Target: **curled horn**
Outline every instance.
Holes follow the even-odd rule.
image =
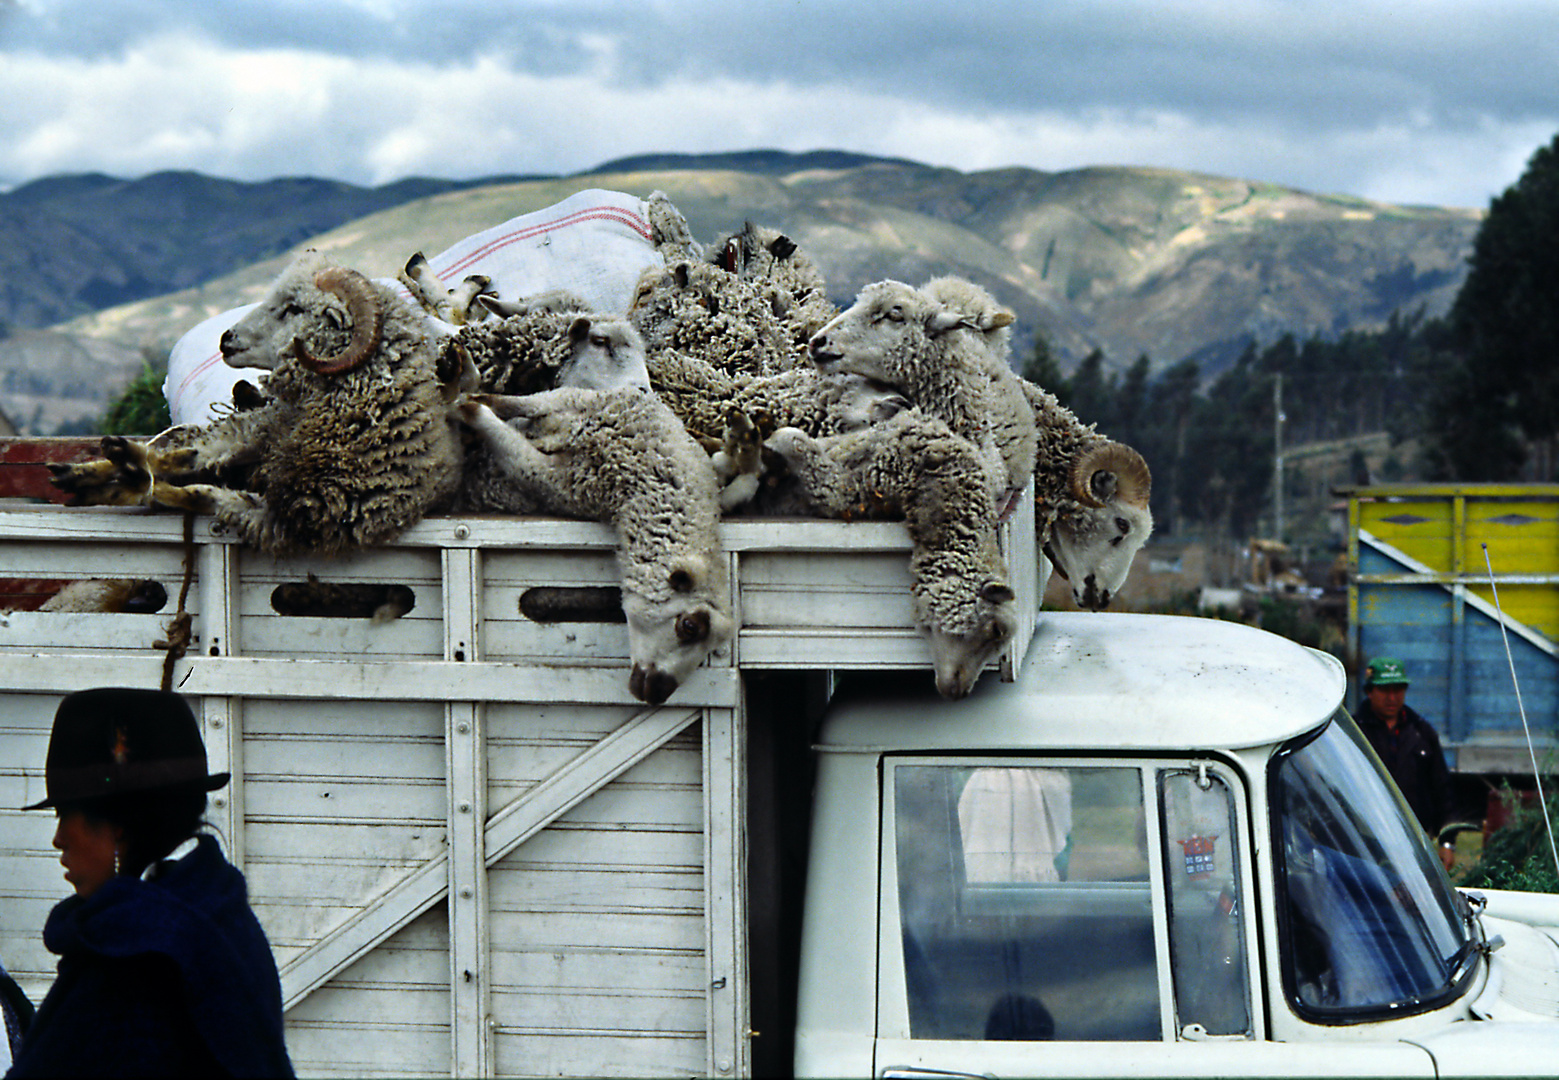
[[[1105,442],[1095,446],[1081,455],[1073,465],[1070,476],[1071,492],[1083,505],[1100,508],[1113,496],[1118,496],[1123,502],[1139,506],[1148,505],[1151,488],[1151,474],[1146,462],[1139,453],[1127,445],[1115,442]]]
[[[358,272],[342,267],[327,267],[316,275],[314,282],[317,287],[340,298],[345,303],[351,326],[351,338],[341,352],[332,356],[314,357],[300,339],[294,339],[293,350],[300,362],[317,373],[327,375],[342,373],[358,366],[377,349],[381,339],[383,312],[367,279]]]

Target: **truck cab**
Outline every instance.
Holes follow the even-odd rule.
[[[1344,708],[1345,672],[1337,659],[1240,624],[1159,616],[1045,613],[1015,681],[984,680],[969,699],[952,706],[909,685],[868,677],[842,683],[821,727],[803,932],[794,1065],[799,1076],[1552,1076],[1559,1054],[1559,897],[1457,891]]]

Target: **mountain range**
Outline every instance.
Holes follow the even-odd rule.
[[[367,274],[390,276],[417,250],[433,253],[472,233],[590,187],[670,195],[699,239],[710,240],[748,220],[785,230],[823,269],[832,298],[843,306],[866,283],[888,277],[915,282],[953,273],[983,283],[1018,315],[1016,346],[1024,356],[1040,334],[1067,367],[1097,348],[1118,369],[1145,354],[1156,370],[1189,357],[1209,375],[1231,362],[1248,343],[1380,327],[1394,312],[1442,314],[1457,293],[1482,213],[1469,210],[1391,205],[1218,176],[1151,168],[1103,167],[1054,172],[1015,168],[970,172],[844,152],[751,151],[716,155],[652,155],[618,160],[570,177],[508,177],[469,181],[414,179],[375,189],[304,177],[248,184],[191,173],[163,173],[128,182],[98,175],[50,177],[0,195],[0,330],[0,408],[36,432],[96,411],[140,366],[204,317],[255,299],[301,246],[318,246]]]

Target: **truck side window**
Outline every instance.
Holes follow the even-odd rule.
[[[910,1036],[920,1039],[1014,1040],[1158,1040],[1162,1035],[1141,776],[1137,768],[906,764],[895,769],[895,840]]]
[[[1164,858],[1169,914],[1169,939],[1176,1004],[1177,1027],[1184,1037],[1252,1035],[1238,874],[1236,823],[1232,793],[1224,782],[1208,772],[1175,771],[1160,773],[1160,789],[1164,826]]]

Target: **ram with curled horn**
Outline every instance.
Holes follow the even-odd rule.
[[[1078,454],[1068,470],[1070,499],[1061,500],[1042,549],[1057,573],[1070,583],[1076,604],[1088,610],[1101,610],[1109,605],[1125,581],[1135,555],[1152,532],[1152,518],[1149,506],[1152,477],[1147,463],[1137,451],[1123,443],[1096,440]]]
[[[1055,571],[1069,582],[1078,607],[1101,612],[1119,593],[1138,551],[1154,529],[1154,518],[1146,503],[1152,493],[1152,476],[1142,455],[1125,444],[1098,440],[1079,453],[1069,469],[1069,499],[1060,500],[1048,536],[1043,537],[1043,549]]]
[[[210,514],[247,544],[268,552],[332,554],[390,540],[429,511],[451,502],[461,480],[463,450],[447,414],[450,395],[437,365],[442,339],[423,312],[415,309],[389,284],[376,282],[311,250],[285,269],[261,303],[231,313],[236,321],[219,337],[220,356],[232,367],[265,369],[263,404],[229,413],[207,424],[176,426],[144,443],[115,436],[104,439],[104,460],[54,468],[54,482],[77,504],[150,505]]]
[[[336,353],[320,357],[313,355],[302,336],[293,338],[292,351],[298,362],[321,376],[339,374],[356,368],[378,349],[381,339],[384,315],[378,299],[369,280],[355,271],[341,267],[327,267],[315,275],[314,284],[320,291],[338,297],[345,306],[346,323],[351,333],[345,345]],[[229,338],[225,333],[221,342],[224,359],[229,355]]]
[[[1081,455],[1073,466],[1071,474],[1073,493],[1082,504],[1098,509],[1117,498],[1124,502],[1143,507],[1148,505],[1151,487],[1151,474],[1145,461],[1137,451],[1122,443],[1104,442]]]

